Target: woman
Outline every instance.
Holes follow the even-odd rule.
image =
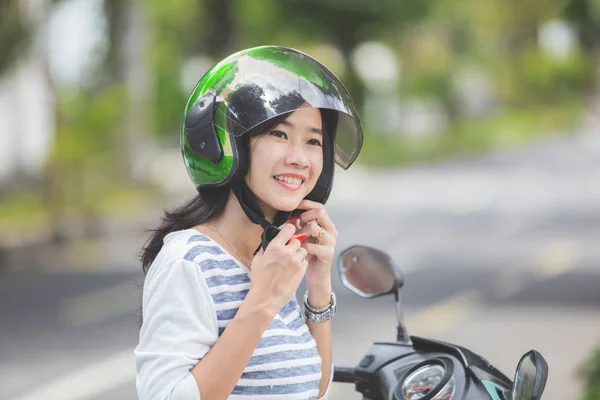
[[[168,211],[141,253],[145,275],[142,313],[143,321],[135,354],[137,361],[137,388],[140,399],[303,399],[326,398],[332,376],[331,321],[335,312],[335,297],[331,289],[331,267],[337,236],[336,228],[323,205],[329,196],[333,181],[334,161],[346,170],[356,158],[362,145],[362,131],[354,104],[342,84],[327,68],[312,58],[296,50],[273,46],[264,46],[239,52],[218,63],[199,81],[186,106],[181,134],[182,152],[187,171],[199,193],[194,199],[173,212]],[[308,288],[301,310],[294,295],[304,275]]]

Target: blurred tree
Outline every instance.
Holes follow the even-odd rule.
[[[106,69],[104,69],[104,78],[114,82],[123,82],[126,78],[126,59],[125,54],[127,50],[125,41],[128,31],[127,27],[128,19],[128,14],[131,4],[131,0],[104,0],[103,7],[108,29],[108,45],[104,62]]]
[[[15,64],[16,60],[21,56],[29,41],[29,33],[27,17],[25,10],[19,4],[19,0],[2,0],[0,7],[0,75],[6,72],[11,66]]]
[[[0,7],[0,75],[8,73],[11,67],[17,64],[19,60],[26,59],[30,51],[30,46],[35,35],[47,36],[48,17],[52,4],[59,2],[61,0],[46,0],[37,4],[38,18],[32,17],[24,3],[18,0],[3,1]],[[60,196],[55,190],[58,177],[53,173],[57,170],[50,165],[44,172],[44,177],[41,194],[50,211],[50,222],[51,228],[55,233],[62,214],[62,207],[60,207]],[[49,62],[46,51],[42,48],[43,58],[43,67],[48,87],[51,92],[51,98],[55,98],[55,89],[50,70]],[[54,114],[59,117],[58,112]]]
[[[132,170],[132,136],[135,132],[128,128],[127,121],[131,118],[132,100],[126,91],[130,78],[130,60],[127,56],[129,44],[131,0],[103,0],[102,7],[107,28],[106,48],[94,50],[102,55],[101,62],[76,86],[58,86],[49,78],[49,85],[55,92],[55,119],[56,123],[53,147],[45,175],[45,192],[54,239],[60,240],[69,228],[80,226],[86,234],[95,234],[98,228],[97,202],[102,196],[100,189],[107,189],[106,181],[115,187],[124,180],[129,184],[133,183]],[[48,18],[51,12],[50,8],[44,17]]]
[[[464,117],[458,113],[453,77],[465,67],[475,66],[490,76],[499,89],[501,103],[510,107],[546,102],[578,93],[586,86],[588,53],[595,53],[600,67],[600,0],[467,0],[457,3],[444,0],[412,1],[314,0],[181,0],[102,0],[107,29],[107,43],[103,65],[79,88],[55,88],[48,68],[48,85],[56,91],[56,145],[47,177],[51,193],[61,186],[65,172],[75,168],[84,176],[96,175],[96,168],[102,168],[100,158],[117,157],[105,171],[132,171],[132,156],[139,146],[139,140],[150,131],[166,136],[177,143],[183,104],[190,90],[188,82],[182,82],[182,70],[190,57],[201,56],[213,61],[242,48],[265,44],[278,44],[307,49],[314,45],[326,44],[336,46],[341,52],[346,68],[342,79],[360,107],[363,102],[365,87],[353,65],[352,55],[357,46],[366,41],[384,41],[400,54],[402,71],[401,88],[404,95],[432,97],[444,104],[448,115],[455,121]],[[45,23],[38,25],[25,15],[24,3],[17,0],[4,0],[0,13],[0,74],[26,53],[28,40],[35,35],[44,35]],[[550,60],[541,53],[537,42],[539,26],[545,21],[566,15],[577,28],[584,51],[561,63]],[[101,149],[93,162],[71,156],[74,148],[90,150]],[[43,0],[48,9],[45,18],[57,0]],[[97,118],[85,117],[88,113],[97,114]],[[600,68],[597,88],[600,94]],[[64,196],[56,191],[55,198]]]
[[[198,42],[198,50],[210,55],[216,59],[220,59],[232,53],[236,49],[236,45],[235,41],[237,32],[237,25],[234,18],[235,12],[234,8],[238,5],[235,1],[221,0],[203,0],[204,6],[201,16],[201,23],[196,25],[196,27],[202,27],[203,31],[196,30],[191,32],[196,38]]]
[[[585,51],[593,58],[594,64],[595,86],[590,89],[589,93],[596,104],[592,106],[596,113],[600,113],[600,0],[569,0],[565,9],[565,16],[574,23],[578,30],[580,42]]]
[[[466,0],[459,3],[440,0],[433,0],[425,18],[415,22],[399,40],[403,69],[402,89],[409,95],[423,96],[441,100],[453,126],[465,117],[458,108],[456,78],[463,71],[481,71],[489,78],[501,109],[513,109],[541,104],[552,104],[568,101],[580,93],[587,81],[588,69],[586,55],[573,53],[564,61],[557,61],[545,55],[539,44],[539,28],[548,21],[561,18],[566,0],[508,0]]]
[[[242,0],[179,0],[168,2],[157,0],[145,0],[144,4],[150,20],[151,51],[150,60],[153,72],[155,88],[154,104],[156,108],[154,116],[156,130],[160,133],[173,132],[180,126],[181,106],[190,88],[181,89],[180,72],[183,64],[188,57],[202,54],[213,60],[220,59],[236,50],[257,45],[274,44],[303,47],[311,43],[318,44],[327,43],[338,47],[343,55],[346,66],[346,75],[342,79],[360,107],[364,96],[364,85],[358,76],[351,60],[352,51],[361,43],[368,40],[379,40],[384,35],[394,35],[411,24],[407,22],[425,17],[428,7],[428,2],[386,2],[382,1],[366,2],[358,0],[301,1],[295,0],[258,0],[250,2]]]
[[[125,175],[130,178],[132,145],[134,141],[129,136],[121,113],[130,109],[124,100],[128,97],[122,88],[127,87],[126,80],[139,73],[131,68],[131,57],[127,57],[128,46],[137,44],[126,41],[130,38],[132,8],[129,0],[104,0],[103,5],[108,28],[108,43],[103,64],[79,86],[67,88],[58,87],[52,75],[45,41],[39,41],[36,50],[42,55],[47,86],[53,96],[55,126],[53,146],[47,167],[44,171],[40,194],[44,197],[43,203],[48,207],[51,228],[55,238],[61,238],[69,208],[79,214],[85,227],[93,218],[93,207],[88,196],[97,180],[90,179],[99,169],[110,180],[115,183],[114,178]],[[29,45],[34,37],[48,37],[48,22],[54,7],[63,0],[46,0],[38,4],[34,14],[21,2],[14,0],[0,7],[0,75],[21,58],[26,58],[30,51]],[[99,155],[103,155],[105,161],[115,157],[115,152],[119,152],[118,163],[101,163]],[[110,168],[116,165],[121,168]]]
[[[571,20],[578,29],[580,41],[583,47],[593,54],[600,55],[600,0],[569,0],[565,9],[565,16]]]
[[[136,151],[139,146],[140,140],[151,131],[151,125],[148,121],[150,113],[148,109],[151,77],[148,68],[147,58],[148,46],[146,13],[140,3],[132,0],[104,0],[104,7],[108,30],[108,47],[105,52],[104,65],[104,81],[112,84],[123,85],[126,90],[123,94],[127,99],[124,109],[125,115],[120,126],[117,126],[121,140],[114,150],[121,168],[121,177],[129,183],[137,183],[134,174],[134,165],[136,157]]]
[[[187,54],[200,51],[200,44],[204,39],[204,26],[201,19],[203,2],[195,0],[175,0],[167,2],[160,0],[144,0],[142,4],[148,23],[148,51],[147,60],[150,69],[152,90],[149,105],[151,111],[152,129],[159,134],[172,133],[177,131],[182,113],[182,105],[185,101],[185,94],[181,86],[180,71]]]
[[[431,1],[392,1],[334,0],[323,1],[319,0],[286,0],[279,2],[282,4],[280,18],[288,28],[297,31],[304,40],[309,39],[328,42],[338,47],[343,54],[347,69],[344,83],[360,108],[363,104],[365,86],[359,77],[351,60],[351,55],[353,51],[360,43],[371,40],[380,40],[388,36],[399,35],[406,32],[406,28],[424,18],[430,9]]]

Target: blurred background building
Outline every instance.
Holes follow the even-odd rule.
[[[600,337],[600,288],[597,244],[600,237],[600,4],[597,0],[445,1],[319,0],[7,0],[0,5],[0,311],[0,377],[0,398],[32,398],[68,381],[68,375],[105,358],[131,370],[130,350],[135,343],[135,314],[141,269],[133,257],[145,238],[143,230],[155,227],[163,207],[170,207],[193,195],[178,149],[182,109],[196,82],[215,61],[237,50],[267,43],[303,49],[339,75],[358,103],[365,129],[365,145],[355,167],[338,173],[330,211],[340,219],[341,247],[354,241],[375,244],[391,252],[407,270],[407,310],[419,332],[472,346],[510,375],[521,351],[537,347],[550,353],[549,389],[544,399],[583,398],[586,382],[600,382],[599,366],[584,367]],[[393,332],[393,310],[374,303],[367,306],[348,296],[347,303],[365,313],[360,322],[342,314],[335,337],[340,349],[355,349],[381,338],[373,326]],[[87,393],[74,382],[70,398],[131,398],[132,375],[101,370],[109,384]],[[38,357],[47,359],[48,380],[39,380],[40,388],[23,387],[29,368]],[[339,350],[337,361],[359,360],[362,352]],[[479,296],[490,292],[484,282],[495,282],[497,297]],[[345,335],[345,326],[354,326],[356,336]],[[55,337],[49,346],[40,345],[48,335]],[[451,274],[444,288],[441,270]],[[452,315],[451,322],[439,318],[439,312]],[[555,345],[539,339],[547,333]],[[432,294],[421,300],[419,291]]]

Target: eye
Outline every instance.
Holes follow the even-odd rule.
[[[270,131],[269,134],[282,139],[287,139],[287,137],[286,133],[276,130],[272,130],[274,131]]]
[[[319,146],[319,147],[322,146],[321,142],[317,139],[312,139],[307,142],[308,143],[312,145]]]

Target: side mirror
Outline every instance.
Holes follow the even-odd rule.
[[[351,291],[361,297],[366,298],[372,298],[395,292],[404,285],[404,281],[403,276],[388,254],[379,250],[367,246],[357,245],[345,249],[340,255],[338,261],[338,269],[343,285]]]
[[[512,392],[512,400],[540,400],[546,384],[548,373],[548,366],[546,361],[538,351],[531,350],[522,357],[519,362],[515,373],[515,377]]]

